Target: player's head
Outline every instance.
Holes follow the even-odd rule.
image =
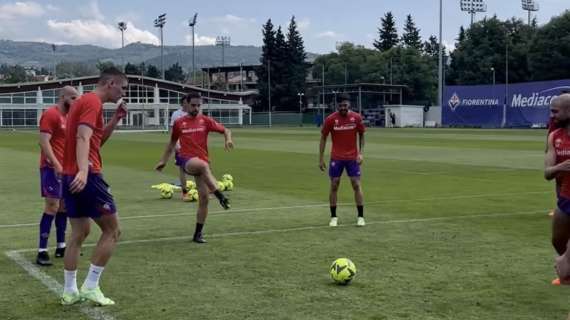
[[[59,90],[59,104],[62,109],[63,112],[66,113],[68,112],[74,100],[76,100],[79,95],[79,92],[72,86],[65,86]]]
[[[558,125],[560,127],[564,127],[570,124],[570,93],[564,93],[552,99],[550,108],[551,116]]]
[[[119,99],[125,95],[127,89],[128,81],[126,75],[115,67],[111,67],[102,71],[97,84],[98,90],[100,90],[103,96],[102,97],[103,103],[107,102],[111,102],[116,103]]]
[[[200,111],[200,107],[202,102],[202,100],[201,96],[197,93],[190,93],[188,94],[182,98],[182,104],[183,110],[191,116],[194,117],[198,115]]]
[[[337,109],[341,116],[345,116],[347,115],[350,108],[350,99],[349,95],[345,94],[341,94],[337,96],[337,101],[336,99],[337,105]]]

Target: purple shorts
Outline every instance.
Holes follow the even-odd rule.
[[[557,205],[558,209],[567,215],[570,215],[570,199],[558,195],[557,201]]]
[[[361,173],[360,166],[356,160],[331,160],[329,166],[329,176],[332,178],[337,178],[341,176],[345,168],[349,177],[360,177]]]
[[[45,198],[60,199],[62,198],[62,182],[61,177],[58,177],[53,168],[48,167],[40,168],[41,195],[41,196]]]
[[[116,214],[116,208],[113,197],[110,193],[109,185],[104,181],[102,175],[100,174],[89,173],[88,176],[85,188],[79,193],[71,193],[69,190],[70,185],[75,176],[64,175],[63,180],[63,197],[67,211],[68,217],[73,218],[89,217],[94,219],[99,218],[103,215]]]
[[[183,157],[177,152],[175,154],[175,165],[180,167],[184,167],[187,160],[190,160]]]

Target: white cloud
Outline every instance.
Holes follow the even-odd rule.
[[[195,36],[195,44],[196,46],[209,45],[214,45],[216,41],[216,37],[202,36],[196,33]],[[188,34],[185,36],[186,44],[191,46],[192,42],[192,34]]]
[[[344,35],[328,30],[330,31],[325,31],[317,34],[316,37],[319,38],[330,38],[335,39],[340,38]]]
[[[65,21],[47,20],[48,28],[59,35],[59,37],[64,38],[70,43],[83,44],[91,44],[115,47],[120,47],[121,43],[120,33],[114,24],[106,24],[100,21],[90,20],[77,20]],[[125,32],[125,43],[136,42],[149,43],[159,45],[159,40],[155,35],[148,31],[139,29],[131,23],[127,22],[129,28]]]
[[[15,19],[23,17],[37,17],[42,16],[45,12],[44,8],[39,4],[35,2],[14,2],[16,3],[11,3],[0,5],[0,19]]]
[[[298,21],[297,20],[298,29],[301,31],[306,31],[309,27],[311,23],[310,19],[308,18],[304,18]]]

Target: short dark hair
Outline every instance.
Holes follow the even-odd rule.
[[[337,96],[336,102],[339,103],[343,102],[344,101],[348,101],[350,104],[350,96],[348,94],[342,93]]]
[[[190,102],[191,99],[200,99],[202,98],[200,94],[196,92],[191,92],[182,97],[181,102],[181,104],[185,102]]]
[[[108,81],[114,78],[120,78],[127,79],[126,75],[121,71],[115,67],[113,66],[102,70],[99,77],[98,83],[100,84],[104,84]]]

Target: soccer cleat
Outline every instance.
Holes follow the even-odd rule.
[[[558,278],[557,278],[551,281],[551,283],[552,285],[559,286],[561,285],[560,279]]]
[[[40,265],[41,266],[51,266],[52,264],[49,255],[47,251],[41,251],[43,252],[38,252],[36,259],[36,264]]]
[[[200,233],[196,234],[193,238],[192,241],[196,243],[201,244],[207,243],[207,242],[203,237],[202,233]]]
[[[81,297],[79,293],[80,292],[66,293],[64,292],[62,296],[60,301],[62,305],[72,305],[76,303],[81,302]]]
[[[54,256],[57,258],[63,258],[65,254],[65,247],[61,248],[56,248]]]
[[[230,201],[228,198],[224,197],[220,199],[219,198],[220,205],[226,210],[227,210],[231,208]]]
[[[338,223],[338,218],[336,217],[332,217],[329,223],[329,226],[332,227],[337,227]]]
[[[114,305],[115,303],[114,301],[104,296],[100,289],[100,287],[97,287],[93,289],[86,289],[86,288],[82,286],[80,294],[81,298],[85,300],[88,300],[96,304],[101,306],[105,306]]]
[[[365,226],[365,221],[363,217],[358,217],[357,220],[357,224],[355,224],[359,227],[361,227]]]

